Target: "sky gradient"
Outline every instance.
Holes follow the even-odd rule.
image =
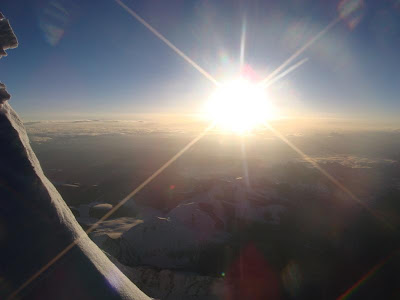
[[[300,55],[296,61],[306,58],[310,59],[297,70],[270,88],[271,99],[284,116],[309,116],[355,118],[372,118],[386,120],[395,120],[399,111],[400,61],[398,51],[400,47],[400,1],[393,1],[292,1],[141,1],[125,0],[125,4],[134,10],[180,49],[218,80],[227,79],[239,74],[240,46],[243,24],[246,23],[245,48],[245,66],[253,78],[263,79],[330,22],[350,9],[352,11],[320,39]],[[123,118],[131,114],[148,113],[196,113],[201,111],[204,102],[214,89],[213,84],[169,48],[113,0],[85,1],[3,0],[0,9],[9,20],[19,40],[19,48],[9,51],[9,56],[0,60],[0,77],[12,95],[11,104],[24,118],[49,119],[119,116]]]

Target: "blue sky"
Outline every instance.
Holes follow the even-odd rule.
[[[242,23],[246,20],[246,40],[245,63],[262,79],[348,7],[358,7],[302,54],[297,60],[307,57],[309,61],[273,87],[271,94],[278,106],[288,114],[340,117],[353,117],[395,119],[400,109],[399,93],[400,81],[400,61],[398,51],[400,47],[400,1],[346,1],[344,5],[334,1],[198,1],[124,0],[126,4],[138,13],[179,48],[220,81],[236,75],[238,71]],[[212,84],[126,12],[113,0],[90,1],[86,0],[19,0],[3,0],[0,8],[9,20],[19,40],[19,48],[9,51],[9,56],[0,60],[0,77],[12,95],[11,104],[22,116],[47,119],[57,118],[129,115],[141,113],[196,113],[214,88]]]

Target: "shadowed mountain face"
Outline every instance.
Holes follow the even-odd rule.
[[[0,299],[149,299],[133,283],[129,281],[89,238],[76,221],[73,215],[56,189],[44,175],[40,165],[31,147],[22,122],[6,101],[11,97],[5,90],[5,86],[1,83],[0,88],[0,228]],[[4,49],[17,47],[17,40],[7,20],[0,14],[0,57],[5,55]],[[34,275],[76,239],[76,245],[37,276]],[[15,295],[14,292],[28,281],[32,276],[36,278]]]

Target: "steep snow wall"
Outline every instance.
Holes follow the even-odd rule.
[[[0,91],[0,123],[0,299],[7,299],[27,280],[75,240],[80,239],[74,247],[42,273],[19,293],[14,299],[150,299],[121,273],[118,269],[88,237],[79,225],[59,193],[44,175],[39,162],[30,146],[28,137],[22,122],[8,103],[9,95],[1,83]],[[4,54],[4,49],[16,47],[17,41],[9,24],[0,12],[0,59]]]

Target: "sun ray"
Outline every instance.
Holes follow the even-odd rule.
[[[264,83],[264,85],[266,88],[273,84],[279,80],[285,77],[305,63],[310,59],[307,58],[305,58],[293,65],[283,72],[274,77],[270,80],[268,82]]]
[[[242,159],[243,173],[246,186],[248,189],[250,186],[250,182],[248,166],[246,149],[245,144],[244,138],[245,137],[241,136],[241,145]]]
[[[318,163],[292,143],[283,135],[277,130],[268,123],[266,121],[264,124],[273,134],[284,142],[304,159],[308,162],[319,171],[328,179],[348,196],[359,204],[364,208],[376,218],[384,224],[385,224],[387,228],[393,229],[393,226],[385,219],[370,208],[367,204],[363,202],[353,193],[345,186],[334,177],[321,167]]]
[[[326,27],[313,37],[305,44],[293,54],[283,63],[271,73],[264,79],[261,82],[261,84],[266,84],[271,80],[289,64],[300,55],[315,42],[328,32],[330,29],[340,21],[340,16],[335,19],[326,26]]]
[[[104,221],[109,217],[124,204],[136,194],[161,173],[181,156],[190,148],[195,144],[202,138],[204,137],[206,133],[213,129],[216,123],[212,123],[183,148],[170,159],[135,189],[125,197],[111,210],[106,214],[97,222],[90,228],[85,232],[88,234],[94,230],[100,223]]]
[[[194,61],[184,53],[165,37],[158,31],[147,22],[134,11],[130,8],[124,3],[120,0],[115,0],[121,7],[131,15],[138,21],[148,29],[157,37],[180,56],[197,70],[209,80],[214,84],[218,86],[219,82],[211,75],[201,67]]]
[[[240,48],[240,68],[242,68],[244,64],[245,51],[246,35],[246,27],[247,25],[245,17],[243,20],[242,27],[241,39]]]
[[[165,163],[130,193],[125,197],[106,214],[88,229],[84,232],[87,234],[91,233],[94,230],[103,222],[107,219],[117,210],[159,175],[174,162],[203,137],[208,132],[216,125],[212,123],[210,125],[192,140],[183,148]],[[80,236],[67,246],[45,265],[29,278],[10,295],[7,300],[15,299],[16,296],[36,279],[44,272],[61,258],[67,253],[76,245],[77,245],[83,236]]]
[[[369,280],[376,272],[397,255],[399,255],[400,253],[400,249],[397,249],[388,256],[382,260],[372,268],[366,273],[352,286],[342,294],[342,295],[337,298],[337,300],[344,300],[349,299],[352,294],[360,287],[362,286],[362,284]]]

